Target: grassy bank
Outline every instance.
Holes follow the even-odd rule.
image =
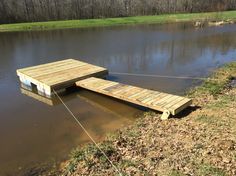
[[[236,62],[228,64],[214,72],[211,78],[207,80],[200,86],[190,91],[188,96],[192,98],[194,106],[187,109],[182,113],[175,117],[165,121],[160,121],[160,115],[153,112],[146,113],[141,117],[132,125],[115,133],[99,144],[103,150],[124,175],[164,175],[168,176],[195,175],[213,175],[217,176],[232,175],[236,175],[236,86]],[[63,174],[67,176],[84,175],[118,175],[99,150],[94,145],[91,144],[75,150],[71,153],[71,159],[62,166]]]
[[[214,12],[206,13],[172,14],[165,15],[149,16],[142,16],[132,17],[114,18],[98,19],[78,20],[55,21],[47,22],[42,22],[24,23],[10,24],[6,24],[0,25],[0,32],[13,31],[18,31],[41,30],[59,29],[72,28],[77,28],[92,27],[107,26],[135,24],[149,24],[162,23],[179,22],[183,22],[201,20],[224,20],[228,19],[235,20],[236,18],[236,11],[228,11],[224,12]]]

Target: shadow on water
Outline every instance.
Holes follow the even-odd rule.
[[[236,25],[227,25],[220,27],[208,27],[196,30],[190,23],[180,24],[149,25],[127,26],[115,27],[80,29],[28,32],[18,32],[0,33],[0,100],[0,137],[1,141],[0,160],[0,175],[17,175],[33,165],[52,161],[59,162],[65,160],[68,154],[73,147],[87,143],[89,139],[82,130],[78,127],[60,102],[56,99],[50,100],[44,99],[39,95],[29,92],[25,89],[19,89],[18,79],[15,74],[16,69],[68,58],[77,58],[83,61],[108,68],[112,72],[178,76],[206,77],[211,71],[225,63],[236,59]],[[98,141],[104,138],[105,134],[132,123],[135,119],[144,109],[118,101],[81,89],[67,91],[60,94],[62,98],[94,138]],[[108,79],[141,87],[180,95],[193,86],[197,85],[202,81],[179,79],[155,78],[138,77],[121,75],[109,75]],[[191,109],[187,111],[182,113],[191,113]]]

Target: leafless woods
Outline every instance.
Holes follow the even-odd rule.
[[[154,15],[166,13],[189,12],[217,11],[236,9],[236,0],[0,0],[0,23],[30,22],[35,21],[63,20],[74,19],[98,18],[113,17],[135,16],[140,15]]]

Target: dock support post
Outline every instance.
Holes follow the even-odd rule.
[[[19,78],[22,84],[23,84],[29,87],[33,87],[31,85],[31,82],[23,77],[24,76],[20,76]]]
[[[49,97],[50,98],[52,94],[51,88],[49,87],[47,87],[43,85],[38,84],[40,85],[37,85],[38,94],[42,95],[43,96]]]
[[[164,110],[162,116],[161,115],[161,120],[166,120],[170,117],[170,113],[171,114],[169,110]]]

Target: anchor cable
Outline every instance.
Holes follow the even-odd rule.
[[[55,94],[67,110],[77,123],[84,131],[86,134],[95,145],[104,156],[114,169],[120,176],[122,176],[122,174],[117,167],[117,165],[116,167],[113,163],[105,153],[99,146],[89,133],[82,124],[76,117],[74,114],[64,102],[55,90],[53,89],[54,94]]]
[[[185,79],[200,80],[206,80],[210,78],[207,78],[198,77],[182,76],[173,76],[161,75],[145,74],[128,73],[113,72],[109,72],[110,74],[119,75],[135,76],[150,77],[164,78],[177,79]]]

